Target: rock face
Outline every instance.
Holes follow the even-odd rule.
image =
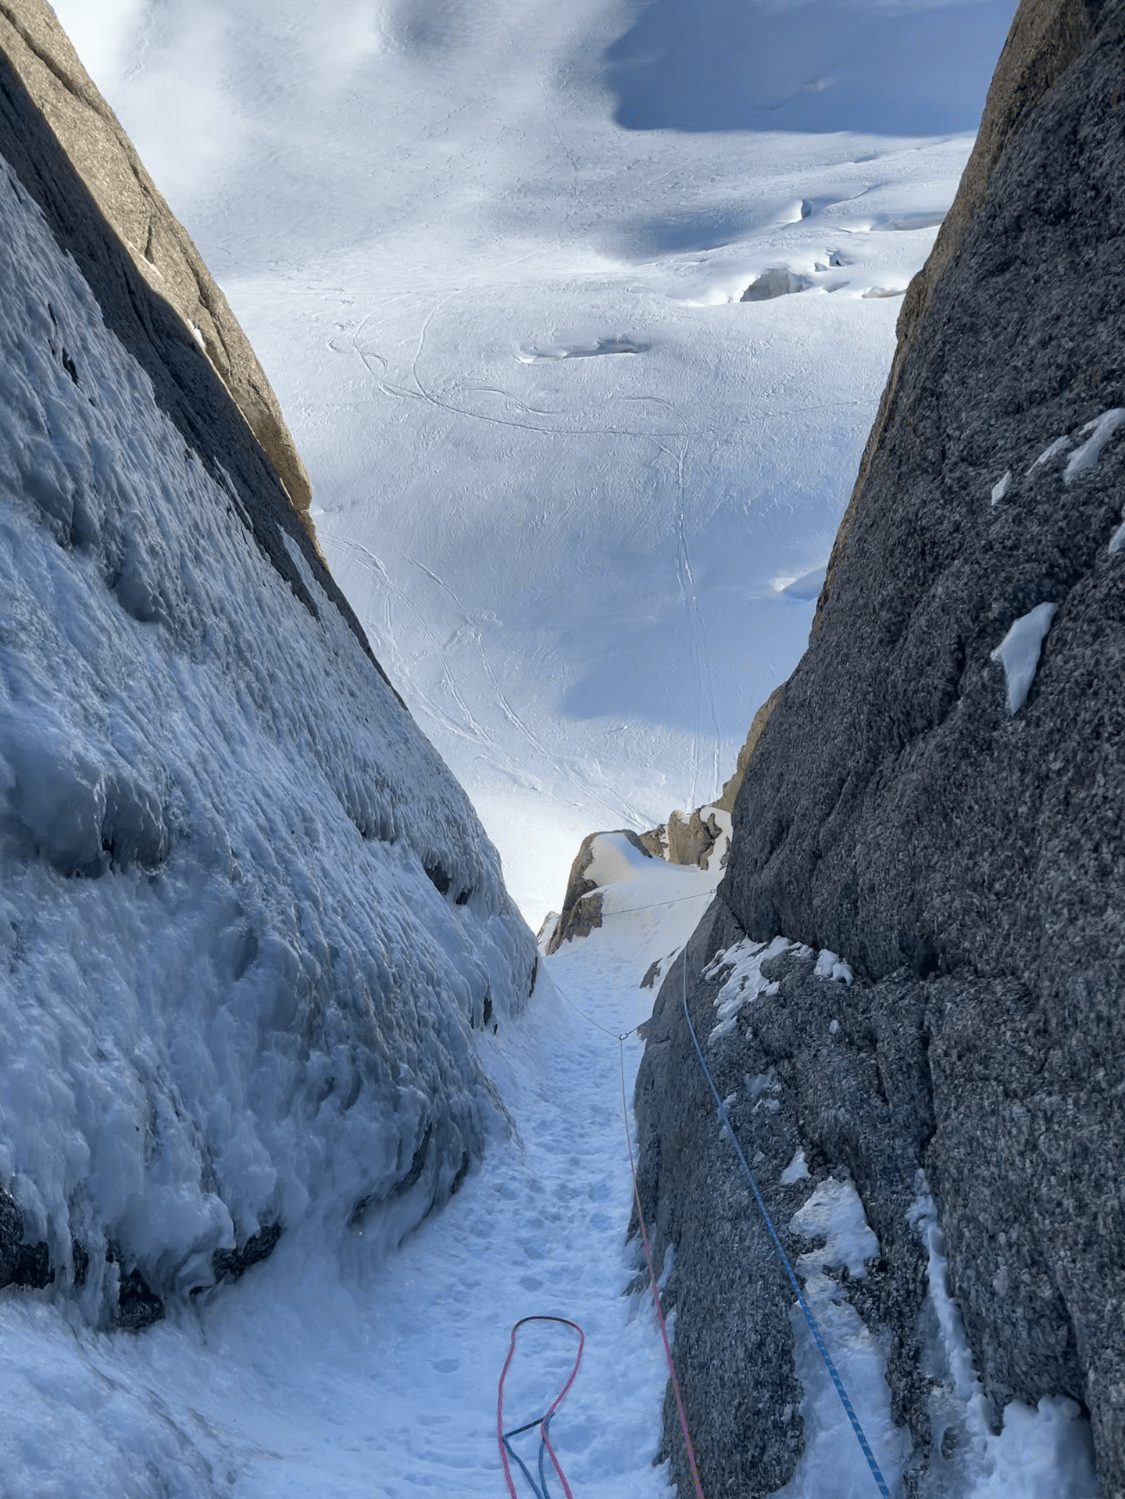
[[[783,683],[774,690],[754,714],[745,742],[739,752],[734,773],[724,785],[715,806],[728,813],[733,813],[734,804],[744,779],[748,764],[769,718],[784,694],[785,687]]]
[[[713,858],[724,859],[728,847],[731,827],[729,811],[716,804],[698,807],[689,814],[675,809],[669,816],[667,823],[639,835],[641,844],[649,853],[673,864],[709,869]]]
[[[125,132],[87,74],[46,0],[0,0],[0,51],[47,122],[73,168],[92,195],[106,224],[121,241],[142,278],[176,313],[201,346],[280,479],[288,497],[315,543],[309,512],[312,486],[268,381],[226,301],[182,226],[178,223],[146,171]]]
[[[64,47],[44,9],[0,3],[0,688],[0,1283],[46,1297],[73,1296],[90,1322],[138,1331],[175,1302],[239,1277],[289,1235],[309,1250],[379,1254],[457,1189],[496,1119],[496,1099],[475,1052],[473,1030],[507,1024],[526,1004],[537,966],[534,942],[504,890],[498,860],[465,796],[388,684],[234,396],[178,310],[153,290],[92,187],[120,175],[124,145],[104,118],[83,178],[48,121],[20,74],[55,68]]]
[[[1125,375],[1121,316],[1125,292],[1125,3],[1021,4],[990,94],[977,151],[930,261],[905,301],[894,369],[834,553],[809,649],[765,724],[735,804],[733,845],[717,912],[689,950],[689,1000],[703,1027],[720,981],[706,966],[740,935],[765,942],[777,935],[843,955],[856,975],[850,989],[814,976],[811,958],[790,957],[778,991],[711,1044],[716,1066],[732,1080],[774,1069],[782,1085],[771,1131],[746,1118],[769,1181],[799,1143],[814,1174],[852,1177],[888,1267],[849,1293],[871,1324],[888,1332],[894,1412],[912,1436],[911,1493],[937,1492],[941,1465],[957,1446],[938,1407],[949,1378],[926,1364],[922,1249],[907,1219],[923,1185],[932,1190],[948,1250],[951,1285],[994,1416],[1011,1400],[1066,1394],[1089,1409],[1103,1494],[1125,1495],[1125,1235],[1123,1075],[1125,703]],[[637,1092],[648,1205],[678,1252],[671,1285],[709,1493],[763,1494],[712,1407],[703,1322],[727,1305],[713,1288],[715,1243],[689,1248],[688,1222],[729,1200],[733,1167],[700,1124],[710,1107],[700,1082],[682,1083],[679,1114],[667,1104],[685,1048],[676,972],[665,983]],[[749,1395],[740,1437],[761,1452],[770,1483],[792,1463],[793,1437]],[[776,1303],[747,1339],[737,1389],[780,1379]]]

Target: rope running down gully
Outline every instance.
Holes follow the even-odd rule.
[[[511,1499],[518,1499],[509,1464],[508,1454],[518,1463],[539,1499],[548,1499],[544,1458],[549,1455],[568,1499],[574,1499],[549,1438],[549,1423],[574,1381],[581,1359],[584,1335],[578,1325],[560,1317],[526,1317],[515,1324],[500,1381],[497,1412],[497,1434],[503,1468]],[[518,1328],[531,1321],[558,1321],[578,1332],[580,1343],[574,1366],[560,1393],[542,1418],[504,1434],[502,1410],[504,1381],[514,1353]],[[815,1343],[868,1464],[882,1499],[890,1499],[890,1492],[816,1321],[794,1272],[732,1126],[724,1104],[708,1068],[689,1011],[687,999],[687,943],[681,953],[683,1013],[697,1059],[716,1104],[719,1118],[732,1144],[771,1239]],[[591,1025],[618,1040],[622,1104],[634,1197],[654,1303],[697,1499],[704,1498],[660,1300],[660,1294],[642,1209],[629,1123],[624,1070],[624,1042],[638,1027],[623,1033],[615,1033],[584,1012],[559,990],[566,1003]],[[508,1438],[536,1426],[540,1426],[541,1444],[539,1463],[541,1490],[508,1442]],[[681,902],[667,901],[602,915],[621,915]]]

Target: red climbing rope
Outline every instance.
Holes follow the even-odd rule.
[[[516,1430],[523,1431],[535,1426],[539,1428],[541,1441],[549,1456],[560,1481],[567,1499],[574,1498],[549,1437],[548,1428],[550,1420],[565,1398],[578,1373],[583,1351],[585,1338],[580,1326],[567,1318],[545,1315],[535,1315],[520,1319],[512,1328],[509,1348],[499,1380],[497,1406],[497,1439],[506,1482],[511,1499],[519,1499],[510,1468],[506,1435],[515,1435],[516,1431],[505,1434],[503,1424],[503,1406],[504,1384],[514,1353],[519,1328],[530,1322],[550,1322],[559,1323],[573,1329],[579,1336],[579,1345],[572,1369],[565,1383],[544,1415]]]

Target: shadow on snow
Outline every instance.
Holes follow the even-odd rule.
[[[860,9],[854,0],[672,0],[647,0],[628,31],[607,50],[607,83],[616,100],[615,122],[630,130],[851,132],[897,136],[937,135],[976,130],[990,78],[1014,12],[1014,0],[889,0]]]

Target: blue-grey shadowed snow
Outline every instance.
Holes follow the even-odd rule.
[[[582,617],[562,629],[563,654],[576,661],[582,633],[596,626],[601,652],[586,660],[558,701],[558,711],[576,722],[621,715],[646,726],[668,726],[693,735],[704,760],[730,714],[749,720],[756,705],[745,696],[745,684],[731,679],[712,656],[710,642],[717,637],[742,640],[746,657],[782,679],[786,652],[799,653],[806,639],[824,568],[800,575],[789,590],[751,582],[730,539],[750,524],[737,497],[717,506],[707,521],[695,524],[689,548],[676,532],[652,544],[630,536],[606,551],[602,563],[598,596],[587,598]],[[772,511],[754,516],[761,535],[779,538],[792,519],[786,497],[780,495]],[[808,556],[808,540],[794,542],[791,578]],[[799,592],[799,584],[809,581],[808,592]]]
[[[985,0],[948,4],[909,0],[905,5],[860,11],[848,0],[814,0],[800,4],[747,0],[649,0],[628,31],[606,51],[607,83],[616,100],[615,122],[631,130],[860,132],[904,136],[973,130],[977,127],[987,87],[1014,12],[1012,0]]]
[[[739,240],[761,227],[764,215],[747,204],[736,207],[704,205],[687,210],[678,210],[630,221],[617,228],[616,241],[611,242],[613,248],[630,255],[646,258],[661,255],[715,249]]]

